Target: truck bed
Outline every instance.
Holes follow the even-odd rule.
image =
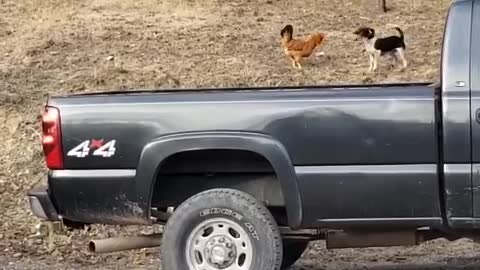
[[[347,217],[374,218],[387,216],[420,222],[419,217],[428,225],[440,221],[438,181],[438,137],[436,121],[435,86],[427,83],[411,84],[314,87],[229,89],[195,91],[189,90],[162,92],[99,93],[49,98],[48,106],[58,107],[60,112],[64,157],[64,170],[51,171],[49,185],[59,206],[70,206],[59,210],[65,215],[79,220],[119,222],[119,218],[126,216],[125,211],[132,211],[134,217],[139,217],[134,212],[145,207],[145,193],[151,189],[144,184],[152,179],[137,179],[140,157],[149,143],[165,140],[173,135],[208,132],[236,132],[266,136],[276,141],[284,148],[295,171],[303,203],[303,221],[305,225],[330,223]],[[85,158],[67,154],[83,144],[103,139],[103,145],[115,140],[115,152],[108,157],[89,154]],[[103,193],[91,191],[92,182],[100,190],[108,190],[116,200],[105,202]],[[352,193],[356,191],[363,195],[344,198],[339,205],[335,198],[344,192]],[[329,198],[329,204],[315,203],[319,197]],[[381,201],[385,203],[384,207],[374,206]],[[356,208],[360,203],[364,205],[361,212]],[[397,205],[394,212],[388,205]],[[131,191],[125,200],[125,190]],[[128,207],[119,202],[129,201]],[[145,191],[134,190],[141,186]],[[101,168],[103,176],[97,176]],[[95,217],[91,213],[102,214]]]

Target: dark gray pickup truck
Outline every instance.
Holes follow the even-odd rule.
[[[466,0],[452,2],[445,27],[440,84],[419,83],[404,84],[191,90],[99,93],[52,97],[48,100],[43,118],[43,145],[48,169],[48,186],[35,186],[28,195],[33,214],[49,221],[60,221],[72,227],[85,224],[166,224],[161,240],[163,270],[192,269],[196,270],[231,269],[275,270],[288,267],[300,257],[310,240],[325,239],[328,248],[410,245],[441,237],[452,240],[464,237],[475,239],[480,233],[480,0]],[[102,246],[104,251],[156,245],[157,241],[139,236],[117,245]]]

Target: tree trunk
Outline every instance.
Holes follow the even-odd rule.
[[[386,0],[377,0],[378,2],[378,7],[381,12],[387,12],[387,9]]]

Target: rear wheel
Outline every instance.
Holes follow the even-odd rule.
[[[279,270],[282,262],[282,241],[277,224],[266,207],[248,194],[232,189],[214,189],[197,194],[190,198],[177,208],[168,221],[166,225],[162,242],[162,269],[215,270],[219,269],[228,270]]]

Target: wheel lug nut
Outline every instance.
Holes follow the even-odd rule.
[[[220,238],[219,241],[220,243],[224,243],[225,242],[225,238]]]
[[[229,248],[233,247],[232,246],[232,244],[230,243],[226,243],[226,247]]]

